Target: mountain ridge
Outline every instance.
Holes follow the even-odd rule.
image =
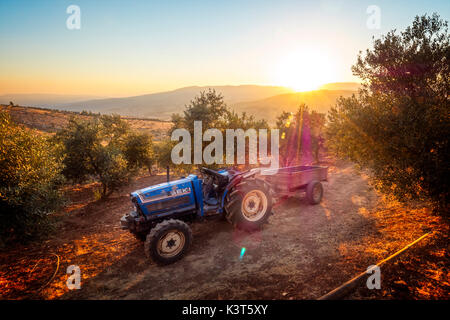
[[[279,114],[284,111],[291,112],[296,112],[300,104],[306,104],[310,109],[318,112],[325,113],[334,105],[339,97],[348,97],[356,93],[356,91],[350,90],[331,90],[323,89],[321,90],[317,90],[283,94],[256,101],[241,102],[231,106],[235,111],[240,112],[244,111],[255,116],[256,119],[266,119],[272,124]]]
[[[190,101],[202,91],[213,89],[222,94],[228,106],[238,112],[246,112],[253,115],[257,118],[262,118],[261,114],[271,123],[281,111],[295,111],[300,103],[306,103],[314,110],[325,112],[332,106],[340,95],[348,96],[357,91],[350,90],[333,90],[324,88],[340,89],[356,88],[359,84],[355,83],[344,82],[327,84],[321,87],[323,89],[301,92],[296,92],[289,88],[278,86],[264,86],[248,84],[244,85],[198,86],[189,86],[167,91],[146,94],[126,97],[97,97],[93,99],[83,100],[84,95],[72,95],[34,94],[16,96],[29,98],[25,101],[17,99],[12,95],[0,95],[0,103],[8,104],[10,100],[17,104],[79,112],[83,110],[108,114],[115,113],[128,117],[157,118],[163,120],[170,120],[171,114],[181,112]],[[36,96],[45,99],[40,103],[35,99],[35,103],[31,103]],[[48,98],[52,101],[43,101]]]
[[[227,104],[231,104],[246,100],[255,100],[280,94],[292,92],[291,89],[279,86],[268,86],[248,85],[230,86],[195,86],[185,87],[169,91],[128,97],[103,99],[98,99],[60,105],[64,108],[73,111],[78,111],[87,110],[105,113],[117,113],[127,116],[152,117],[157,117],[163,119],[169,119],[172,113],[179,112],[196,96],[202,91],[213,89],[224,96],[224,100]]]

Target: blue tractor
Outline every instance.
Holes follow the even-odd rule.
[[[257,170],[242,172],[230,169],[216,171],[206,168],[201,168],[203,179],[191,174],[178,180],[159,184],[130,193],[135,210],[121,218],[122,229],[127,229],[139,239],[145,241],[145,251],[147,256],[159,264],[168,264],[179,260],[187,251],[192,241],[192,232],[187,222],[214,216],[222,216],[237,227],[248,230],[258,229],[268,218],[272,210],[272,198],[270,194],[270,188],[264,180],[256,177]]]
[[[238,228],[251,231],[260,228],[267,220],[272,212],[272,198],[289,197],[304,191],[309,203],[314,205],[320,203],[323,193],[321,181],[327,180],[327,167],[313,166],[293,166],[273,170],[263,169],[254,169],[243,172],[232,169],[226,169],[217,171],[206,168],[201,168],[202,179],[195,175],[190,175],[175,181],[163,183],[136,191],[130,194],[135,210],[121,218],[121,225],[123,229],[127,229],[139,239],[145,241],[145,254],[159,264],[168,264],[179,260],[187,251],[192,241],[192,231],[186,222],[190,222],[208,217],[215,216],[223,217]]]

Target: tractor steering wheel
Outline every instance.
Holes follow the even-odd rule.
[[[225,184],[229,182],[228,181],[227,177],[224,176],[216,171],[209,169],[210,168],[201,167],[200,171],[205,174],[214,177],[217,181],[219,185]]]

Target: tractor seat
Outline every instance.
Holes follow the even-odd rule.
[[[217,199],[210,197],[212,198],[205,199],[204,202],[209,205],[216,206],[214,205],[218,205],[218,203]]]

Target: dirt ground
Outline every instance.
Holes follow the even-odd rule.
[[[409,258],[410,271],[403,281],[407,286],[411,281],[419,289],[402,296],[394,295],[387,289],[396,285],[395,264],[388,264],[382,268],[383,288],[375,293],[359,292],[350,297],[355,299],[378,298],[435,298],[448,299],[450,291],[448,265],[448,238],[443,238],[449,231],[445,223],[425,208],[406,207],[383,198],[370,187],[367,175],[359,172],[349,163],[330,164],[328,182],[324,183],[324,198],[320,205],[310,206],[303,197],[285,200],[274,207],[274,213],[260,232],[245,234],[234,229],[226,221],[216,220],[192,224],[194,239],[193,246],[183,259],[172,265],[161,267],[147,259],[143,250],[143,244],[118,226],[120,217],[132,208],[128,193],[133,190],[164,181],[164,176],[143,177],[121,193],[103,201],[93,201],[90,186],[76,188],[69,193],[73,203],[64,210],[61,226],[53,237],[40,245],[18,246],[0,254],[0,295],[2,299],[262,299],[316,299],[388,256],[429,231],[434,233],[416,246],[417,254],[435,252],[435,263],[419,282],[414,280],[414,272],[424,265]],[[69,291],[66,285],[68,265],[78,265],[81,270],[81,289]],[[426,251],[429,244],[434,244],[431,252]],[[246,252],[241,256],[243,246]]]

